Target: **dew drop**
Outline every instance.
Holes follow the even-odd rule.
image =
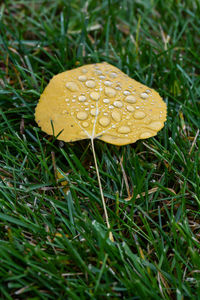
[[[109,105],[109,109],[113,109],[115,107],[113,105]]]
[[[76,116],[78,118],[76,119],[83,120],[87,119],[88,115],[86,112],[78,112]]]
[[[152,134],[148,132],[145,132],[141,134],[140,137],[141,138],[143,139],[148,138],[152,136]]]
[[[113,88],[107,87],[106,86],[105,91],[106,96],[110,97],[114,97],[116,94],[116,92]]]
[[[134,96],[130,95],[128,95],[125,99],[126,102],[131,103],[136,103],[136,98]]]
[[[93,109],[92,108],[90,112],[92,116],[97,116],[99,113],[98,109],[96,108]]]
[[[89,125],[89,123],[87,122],[83,122],[82,125],[84,128],[88,127]]]
[[[112,78],[116,78],[117,77],[117,73],[113,72],[111,72],[109,76]]]
[[[122,126],[118,128],[118,133],[126,134],[130,132],[130,130],[131,132],[130,127],[126,126]]]
[[[85,131],[80,131],[80,133],[78,133],[82,136],[85,136],[86,135]]]
[[[75,102],[77,101],[74,99],[72,99],[73,104]]]
[[[110,101],[110,100],[106,98],[102,100],[104,101],[103,102],[108,104]]]
[[[142,119],[147,115],[143,112],[141,111],[136,111],[134,114],[134,118],[137,119]]]
[[[67,81],[66,86],[70,91],[74,92],[78,90],[78,87],[76,83],[74,82],[68,82]]]
[[[84,102],[86,99],[86,97],[82,95],[78,97],[78,99],[80,102]]]
[[[65,99],[66,102],[69,102],[69,99]]]
[[[82,73],[84,73],[84,74],[88,72],[88,70],[84,68],[82,69]]]
[[[141,93],[140,97],[141,95],[141,98],[145,99],[149,97],[150,96],[146,93]]]
[[[112,82],[107,80],[105,82],[104,80],[104,85],[107,86],[111,86],[112,84]]]
[[[84,82],[87,80],[87,76],[83,75],[80,75],[78,78],[79,81]]]
[[[126,108],[129,112],[133,112],[135,110],[133,106],[129,105],[128,104]]]
[[[119,108],[123,107],[123,103],[120,101],[114,101],[113,105],[118,108]]]
[[[144,124],[145,124],[149,125],[152,121],[152,119],[148,117],[146,117],[145,121],[144,119]]]
[[[100,79],[104,79],[107,78],[103,75],[100,75],[99,78]]]
[[[96,84],[95,81],[91,80],[87,80],[89,81],[85,81],[87,82],[85,83],[87,87],[91,88],[95,87]]]
[[[116,111],[113,111],[112,114],[111,114],[114,121],[119,122],[121,121],[121,116],[120,112]]]
[[[160,121],[156,121],[151,123],[148,125],[148,129],[149,128],[153,130],[157,130],[156,131],[161,129],[163,126],[163,125]]]
[[[100,94],[97,92],[91,92],[90,94],[90,98],[95,101],[98,101],[100,97]]]
[[[110,121],[111,120],[107,117],[101,117],[99,120],[99,124],[104,127],[107,127],[109,125]]]
[[[125,95],[130,95],[131,94],[130,91],[126,90],[122,93]]]

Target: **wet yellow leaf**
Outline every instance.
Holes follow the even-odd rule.
[[[53,77],[41,96],[35,112],[36,121],[43,131],[52,134],[59,135],[58,139],[68,142],[84,139],[93,139],[97,138],[109,143],[117,145],[123,145],[136,142],[139,139],[145,139],[156,135],[159,130],[163,127],[166,119],[166,105],[157,92],[140,83],[129,77],[117,68],[107,63],[98,63],[85,66],[61,73]]]

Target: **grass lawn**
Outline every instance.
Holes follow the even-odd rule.
[[[200,105],[200,4],[199,0],[135,0],[72,0],[50,0],[4,0],[0,7],[0,168],[0,299],[25,299],[29,300],[46,299],[148,299],[178,299],[200,299],[200,209],[199,145]],[[158,91],[168,106],[168,117],[165,126],[156,137],[144,140],[122,147],[118,147],[96,140],[95,144],[97,159],[113,235],[116,242],[109,241],[109,232],[106,226],[90,141],[85,140],[74,143],[64,143],[42,132],[34,121],[34,111],[40,95],[53,75],[85,64],[104,61],[113,64],[131,77]],[[65,176],[60,179],[56,179],[57,172]]]

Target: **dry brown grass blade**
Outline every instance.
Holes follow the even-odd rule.
[[[13,64],[12,67],[16,75],[18,81],[22,90],[24,90],[24,87],[21,79],[18,71]]]
[[[171,295],[170,288],[166,280],[163,275],[162,275],[160,271],[158,271],[157,278],[159,283],[159,287],[162,295],[163,297],[164,298],[165,298],[162,287],[161,283],[162,281],[163,287],[164,285],[166,292],[167,290],[168,295]]]
[[[130,191],[127,177],[123,166],[123,155],[120,160],[120,164],[122,171],[123,176],[126,188],[128,196],[127,199],[131,199],[132,197]]]
[[[159,188],[160,187],[156,187],[151,189],[147,191],[149,192],[147,192],[148,194],[149,195],[156,192]],[[146,192],[144,192],[142,193],[137,195],[136,198],[137,199],[141,198],[141,195],[143,198],[146,194]],[[168,190],[176,195],[176,193],[173,189],[169,188],[166,189]],[[128,201],[132,199],[133,195],[128,198],[125,198],[126,201]]]
[[[199,134],[199,132],[200,130],[198,129],[192,144],[189,152],[189,155],[191,155],[193,149],[196,143],[197,138]]]

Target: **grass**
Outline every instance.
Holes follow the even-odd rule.
[[[138,299],[200,299],[200,233],[199,140],[198,133],[200,114],[199,105],[200,79],[198,75],[200,70],[199,1],[124,0],[54,1],[14,1],[8,0],[1,4],[0,13],[1,50],[0,55],[1,72],[0,109],[1,118],[0,127],[0,289],[1,299]],[[155,137],[122,147],[117,147],[95,140],[98,163],[114,239],[114,244],[108,238],[109,232],[106,228],[91,148],[88,140],[69,144],[60,142],[40,130],[34,120],[34,112],[39,96],[54,74],[88,63],[106,61],[118,67],[133,78],[157,90],[168,105],[168,118],[164,129]],[[56,169],[65,177],[57,181],[55,175]]]

